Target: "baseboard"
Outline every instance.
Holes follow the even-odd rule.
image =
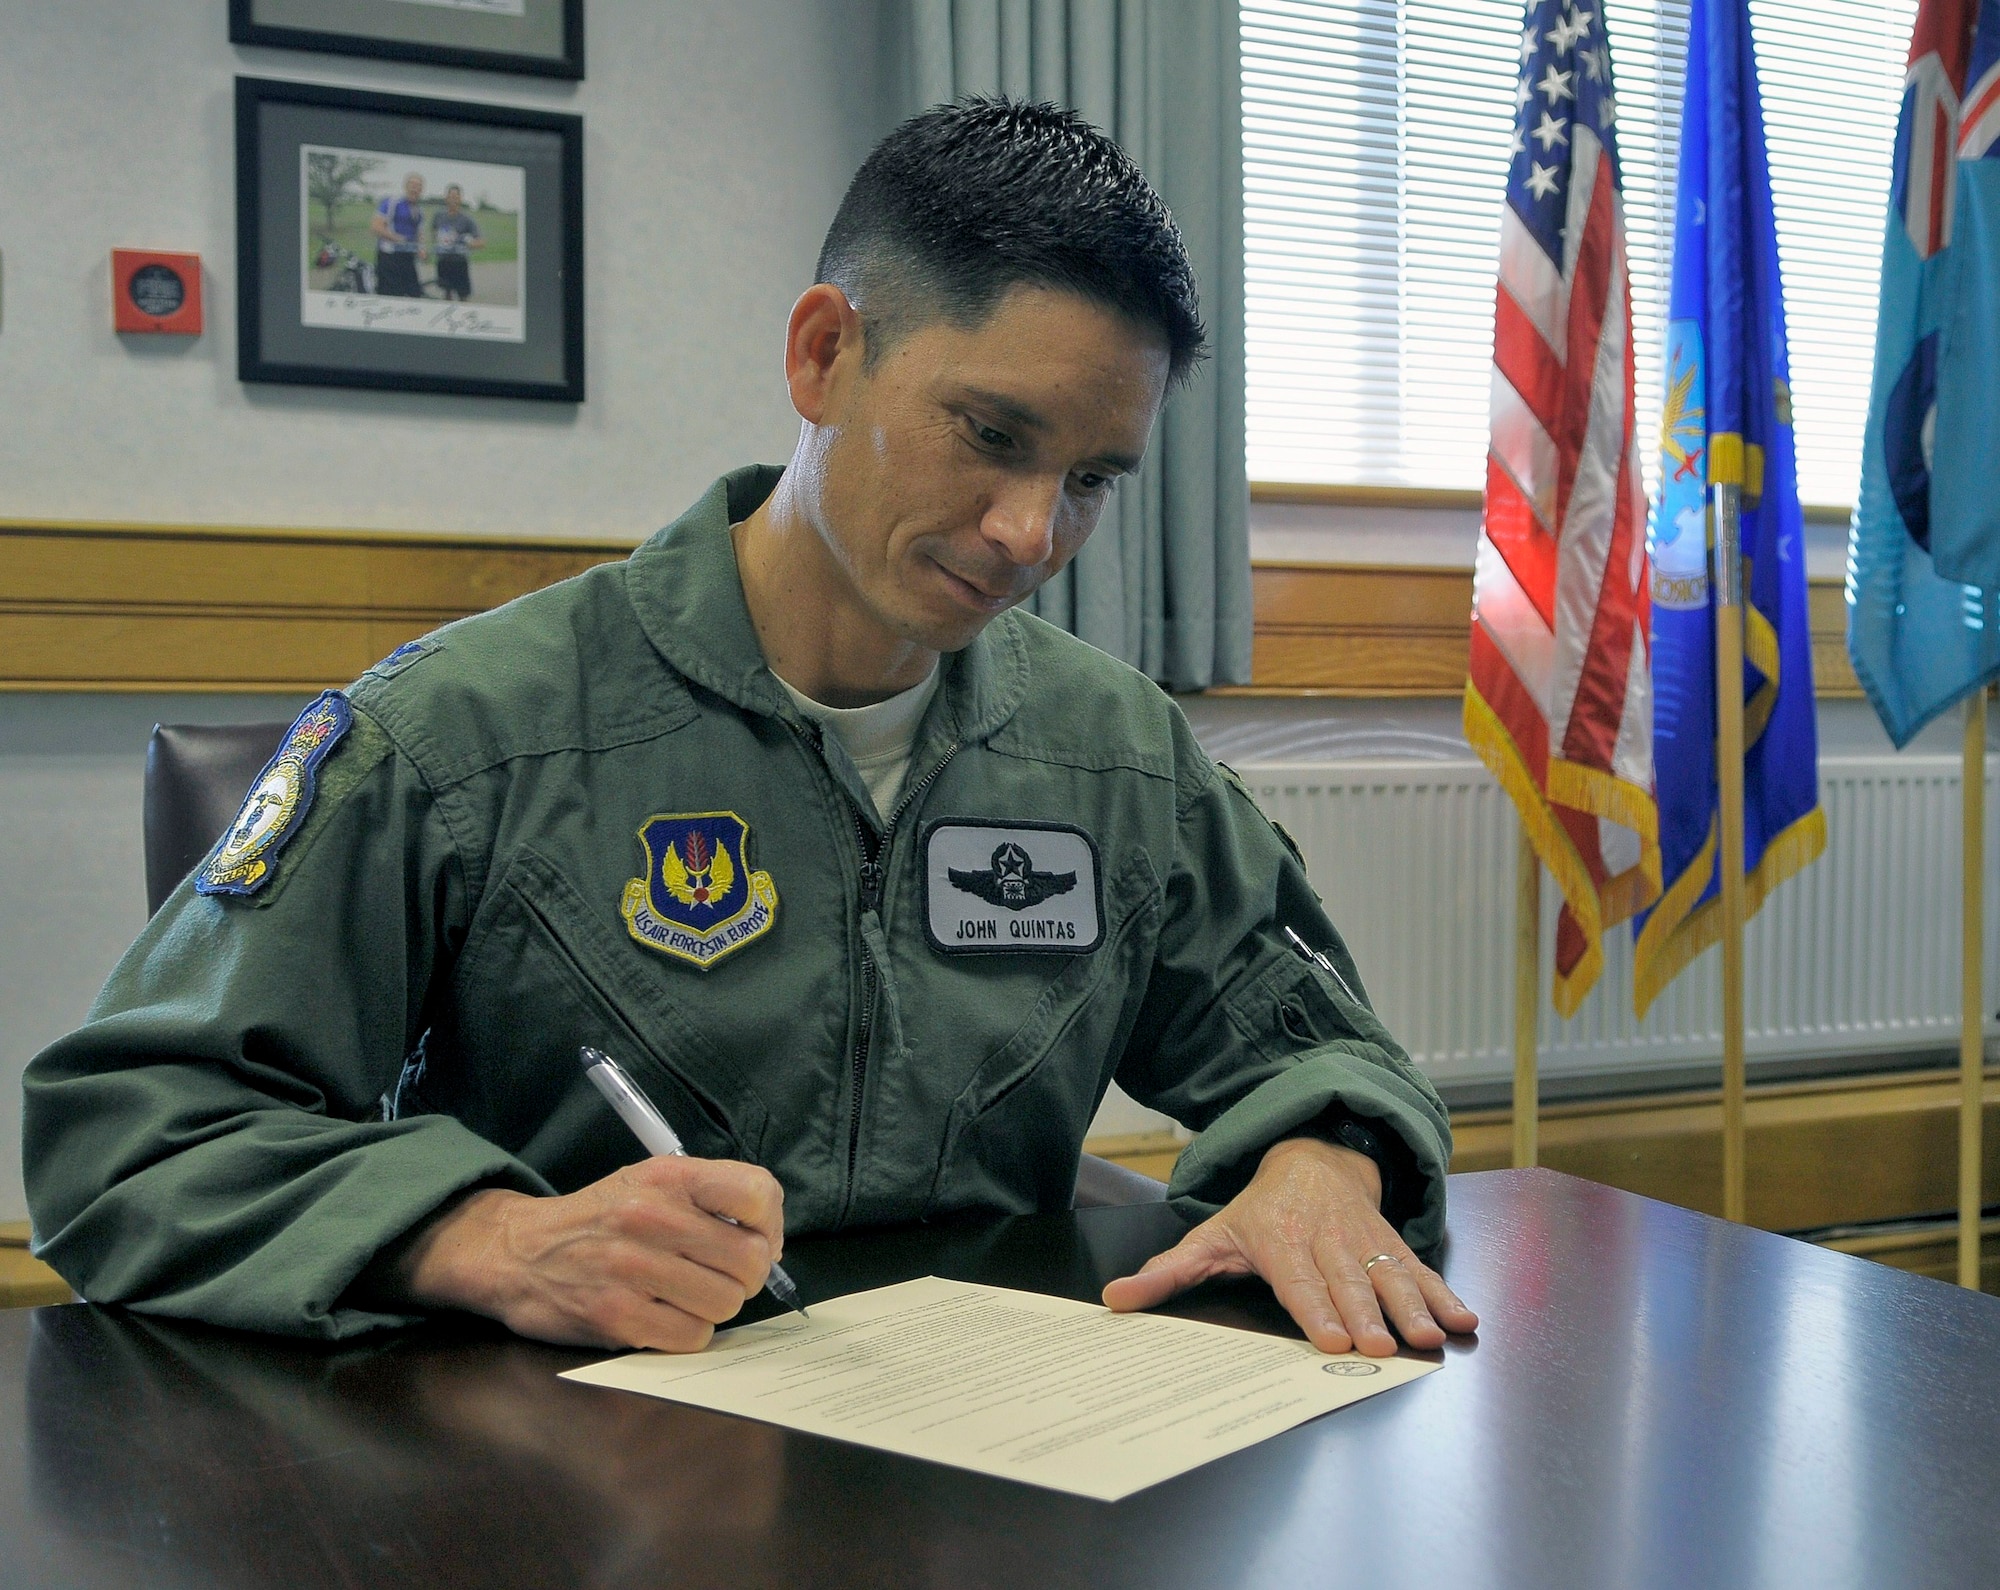
[[[1903,1057],[1864,1073],[1789,1079],[1763,1074],[1746,1099],[1747,1200],[1750,1223],[1770,1230],[1814,1235],[1829,1242],[1860,1227],[1886,1231],[1889,1223],[1935,1221],[1955,1208],[1959,1077],[1934,1056]],[[1721,1102],[1718,1088],[1709,1087],[1549,1101],[1539,1113],[1540,1164],[1705,1213],[1721,1213]],[[1493,1170],[1512,1163],[1512,1121],[1506,1108],[1455,1110],[1453,1171]],[[1088,1150],[1164,1180],[1181,1148],[1171,1132],[1094,1140]],[[1989,1069],[1986,1082],[1985,1185],[2000,1191],[2000,1070]]]

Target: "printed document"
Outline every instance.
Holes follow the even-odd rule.
[[[718,1333],[707,1351],[690,1355],[639,1353],[566,1372],[565,1378],[652,1395],[849,1442],[1106,1501],[1116,1500],[1377,1392],[1403,1385],[1441,1366],[1416,1359],[1323,1355],[1309,1343],[1154,1314],[1113,1314],[1099,1305],[930,1277],[812,1304],[810,1321],[792,1315]]]

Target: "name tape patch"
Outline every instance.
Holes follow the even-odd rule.
[[[269,879],[278,854],[301,827],[315,797],[317,769],[352,726],[352,710],[342,694],[329,690],[309,705],[289,730],[278,751],[251,788],[234,820],[196,873],[195,886],[199,894],[248,896],[257,892]]]
[[[923,869],[927,934],[935,949],[952,954],[1031,953],[1081,954],[1096,950],[1103,940],[1101,879],[1095,844],[1085,832],[1074,826],[1033,822],[1005,823],[972,819],[941,819],[925,828]]]

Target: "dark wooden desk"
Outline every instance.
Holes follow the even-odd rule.
[[[1034,1586],[1627,1586],[2000,1586],[2000,1301],[1546,1172],[1498,1172],[1453,1179],[1449,1276],[1485,1319],[1479,1342],[1453,1345],[1445,1370],[1114,1505],[1088,1502],[556,1379],[555,1371],[590,1358],[455,1325],[326,1350],[171,1325],[78,1305],[0,1315],[0,1579],[10,1586]],[[1156,1206],[796,1243],[786,1257],[808,1299],[930,1271],[1083,1297],[1178,1234],[1172,1214]],[[1242,1283],[1208,1290],[1184,1311],[1261,1328],[1284,1328],[1266,1293]]]

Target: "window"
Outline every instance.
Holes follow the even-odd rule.
[[[1511,0],[1242,0],[1249,468],[1252,480],[1479,490],[1483,482],[1497,245],[1523,8]],[[1752,0],[1789,322],[1801,495],[1810,504],[1853,501],[1872,362],[1876,285],[1894,127],[1915,0]],[[1649,478],[1656,467],[1663,315],[1668,282],[1688,0],[1601,0],[1612,43],[1633,298],[1640,431]]]

